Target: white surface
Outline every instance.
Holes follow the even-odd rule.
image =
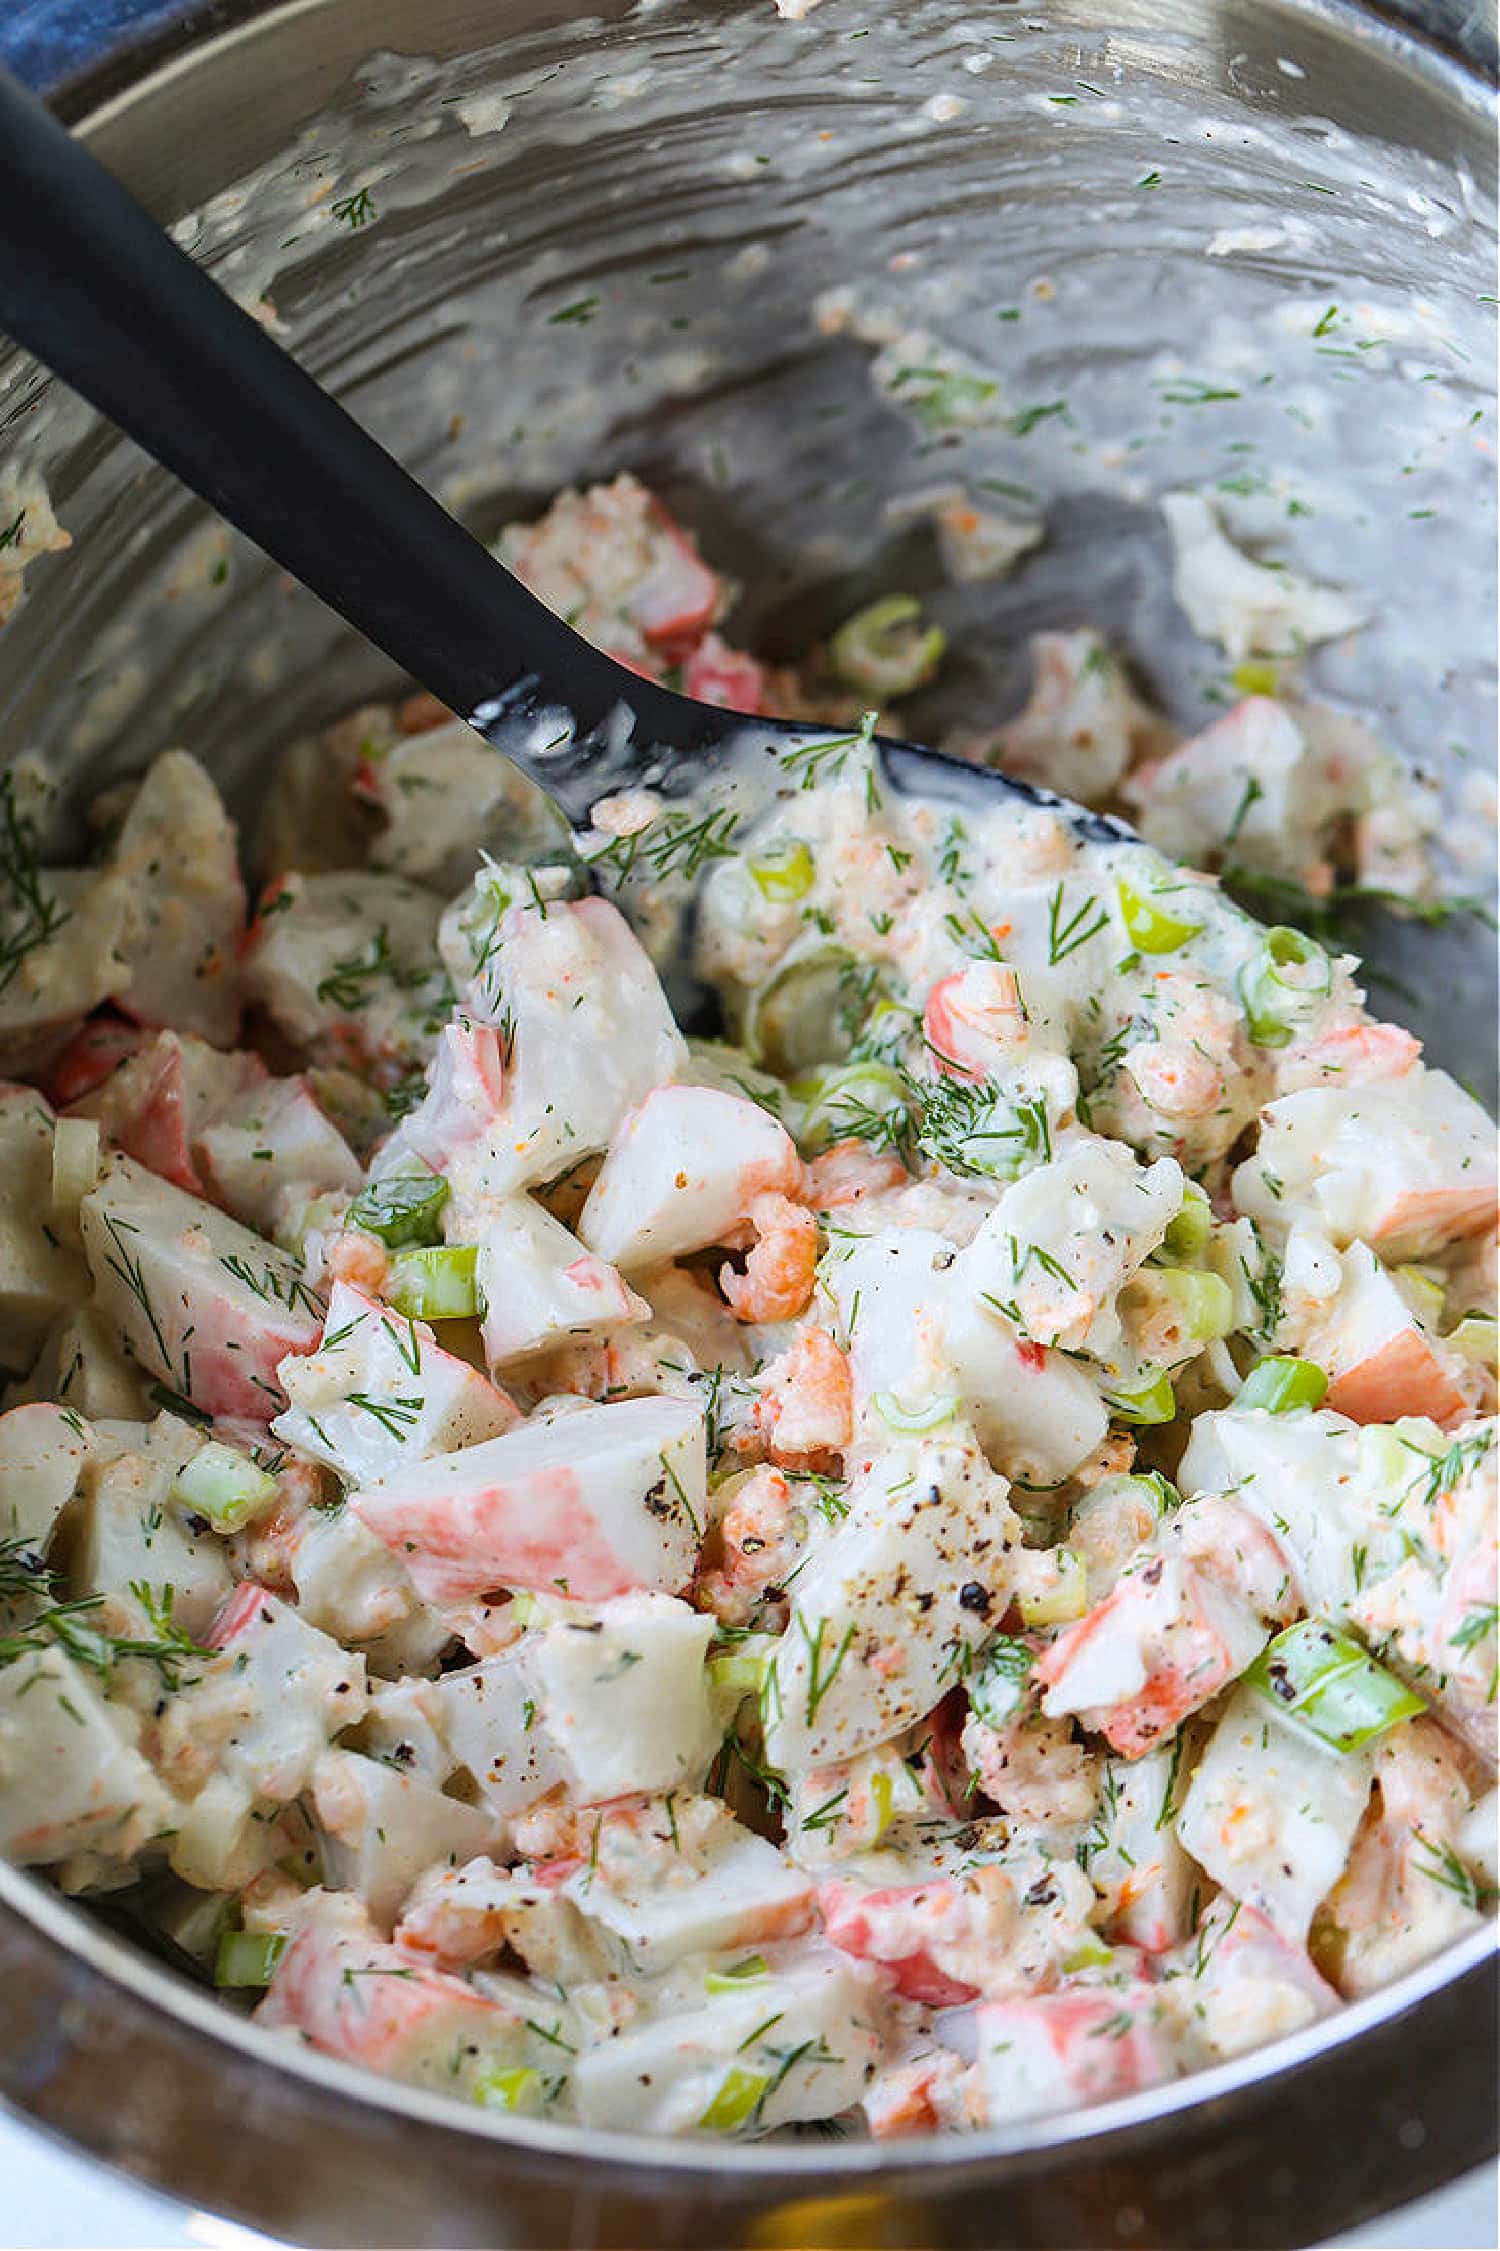
[[[64,2150],[0,2112],[0,2244],[8,2251],[168,2251],[190,2246],[217,2251],[274,2251],[269,2239],[204,2213],[193,2213]],[[1497,2173],[1483,2169],[1456,2187],[1412,2205],[1319,2251],[1491,2251],[1497,2244]]]

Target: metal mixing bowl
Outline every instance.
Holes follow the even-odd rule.
[[[658,0],[583,17],[571,0],[11,0],[0,42],[152,207],[402,454],[484,529],[574,477],[635,468],[686,514],[747,590],[737,623],[756,646],[792,653],[858,597],[902,587],[929,595],[959,651],[944,691],[911,714],[916,732],[1021,700],[1028,630],[1097,620],[1185,726],[1229,693],[1224,667],[1176,614],[1156,499],[1178,485],[1210,487],[1234,534],[1368,602],[1367,631],[1311,666],[1314,685],[1359,702],[1442,799],[1447,874],[1465,892],[1486,888],[1494,682],[1491,359],[1493,143],[1480,10],[1405,8],[1452,36],[1431,42],[1345,0],[910,0],[881,12],[844,0],[784,24],[765,0]],[[176,2193],[298,2240],[335,2243],[1236,2244],[1308,2242],[1445,2180],[1492,2150],[1495,1990],[1491,1942],[1480,1936],[1335,2020],[1226,2068],[1107,2109],[954,2142],[687,2147],[493,2121],[274,2044],[34,1878],[0,1869],[0,2092],[43,2124]],[[210,761],[252,832],[267,748],[386,683],[380,662],[248,549],[202,546],[203,511],[33,367],[0,354],[0,460],[44,467],[74,549],[41,565],[0,644],[0,745],[47,751],[69,783],[60,845],[89,787],[179,740]],[[1493,1078],[1493,953],[1478,923],[1375,923],[1362,935],[1389,987],[1373,994],[1476,1085]],[[913,497],[957,481],[1048,522],[1046,543],[1009,581],[947,585]],[[931,428],[871,378],[881,335],[916,326],[996,388],[960,427]]]

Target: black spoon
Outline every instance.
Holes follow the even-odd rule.
[[[705,763],[732,741],[775,754],[822,732],[707,706],[641,678],[588,644],[535,598],[194,262],[24,86],[0,72],[0,325],[263,550],[537,781],[578,828],[603,791],[651,780],[675,794],[704,778]],[[1122,824],[995,772],[881,738],[885,776],[898,792],[994,802],[1004,793],[1063,809],[1086,838],[1109,843],[1131,834]]]

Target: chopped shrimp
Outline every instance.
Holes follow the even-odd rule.
[[[879,1154],[862,1141],[848,1139],[836,1142],[809,1163],[806,1169],[805,1197],[815,1210],[830,1210],[855,1204],[870,1196],[905,1186],[910,1177],[900,1159],[891,1154]]]
[[[1142,1042],[1127,1050],[1122,1064],[1146,1104],[1160,1115],[1173,1120],[1198,1118],[1215,1111],[1225,1091],[1222,1073],[1212,1060],[1193,1047],[1169,1042]]]
[[[1016,972],[1008,964],[986,960],[971,963],[936,982],[928,995],[923,1018],[924,1035],[941,1071],[950,1076],[977,1082],[988,1077],[1026,1044],[1028,1019]]]
[[[782,1466],[805,1466],[809,1457],[839,1452],[851,1442],[853,1431],[853,1388],[848,1357],[825,1328],[813,1326],[800,1333],[790,1351],[771,1363],[760,1380],[753,1429],[763,1439],[770,1458]]]
[[[369,1296],[378,1296],[383,1289],[389,1269],[389,1257],[378,1239],[357,1228],[346,1228],[332,1238],[324,1254],[324,1268],[329,1282],[343,1282]]]
[[[483,1855],[457,1868],[438,1863],[426,1870],[406,1900],[395,1934],[395,1942],[415,1957],[427,1957],[444,1970],[460,1969],[501,1949],[509,1938],[509,1920],[516,1903],[517,1881]]]
[[[812,1294],[818,1250],[818,1226],[812,1212],[779,1193],[768,1192],[753,1199],[747,1218],[757,1237],[742,1275],[727,1265],[720,1272],[720,1285],[727,1301],[740,1320],[747,1322],[772,1322],[793,1319],[805,1311]]]
[[[710,1609],[723,1623],[744,1625],[794,1562],[801,1548],[793,1521],[793,1500],[790,1486],[779,1470],[763,1466],[752,1471],[738,1488],[721,1524],[723,1555],[719,1566],[700,1575],[695,1591],[700,1607]]]
[[[1095,1450],[1071,1474],[1073,1482],[1087,1493],[1111,1475],[1129,1473],[1135,1460],[1137,1443],[1130,1431],[1116,1430],[1110,1432]]]
[[[1098,1758],[1074,1740],[1071,1723],[1026,1713],[997,1730],[972,1713],[963,1730],[963,1748],[985,1794],[1011,1819],[1041,1828],[1070,1826],[1088,1820],[1098,1796]]]

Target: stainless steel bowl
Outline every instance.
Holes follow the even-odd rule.
[[[928,591],[963,656],[918,727],[1020,700],[1027,630],[1100,619],[1181,722],[1200,720],[1226,692],[1223,672],[1174,612],[1155,499],[1178,484],[1212,486],[1235,532],[1367,599],[1374,621],[1347,656],[1315,663],[1314,683],[1360,702],[1441,796],[1451,880],[1484,888],[1494,687],[1491,364],[1493,125],[1487,86],[1471,60],[1349,0],[921,0],[878,14],[845,0],[785,24],[760,0],[660,0],[581,16],[573,0],[23,0],[0,21],[0,56],[23,60],[103,155],[392,445],[485,527],[572,477],[634,467],[683,507],[746,586],[744,629],[788,652],[868,590]],[[493,2122],[274,2044],[33,1878],[0,1869],[0,2092],[41,2123],[171,2191],[299,2241],[467,2244],[1282,2244],[1318,2239],[1479,2162],[1494,2146],[1495,1977],[1481,1936],[1329,2023],[1222,2070],[1101,2111],[955,2142],[705,2149]],[[34,368],[0,354],[0,459],[44,467],[74,549],[37,567],[28,600],[0,639],[0,744],[48,752],[68,781],[64,830],[88,787],[178,740],[210,759],[252,830],[267,747],[384,683],[379,662],[247,549],[205,569],[201,511]],[[1388,1004],[1473,1082],[1492,1078],[1493,954],[1478,924],[1370,926]],[[1047,544],[1008,582],[947,587],[909,503],[933,484],[984,479],[1047,518]],[[1001,409],[971,427],[930,432],[870,379],[881,333],[918,325],[998,384]],[[1456,7],[1441,26],[1483,44],[1484,12]]]

